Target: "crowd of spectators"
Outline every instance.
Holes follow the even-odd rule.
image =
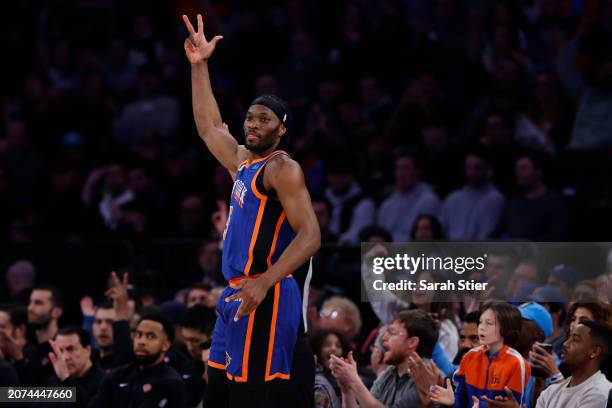
[[[142,240],[154,237],[209,237],[213,232],[211,217],[231,187],[230,177],[217,165],[198,139],[191,115],[189,68],[182,54],[184,31],[179,15],[204,10],[207,32],[225,35],[212,64],[213,87],[229,130],[242,140],[242,118],[250,100],[263,93],[276,93],[288,101],[293,110],[290,151],[303,166],[311,195],[325,197],[331,206],[330,232],[342,243],[357,243],[361,228],[376,224],[388,230],[394,240],[408,240],[417,215],[434,214],[442,223],[442,235],[451,239],[514,238],[540,240],[588,239],[591,232],[609,224],[571,222],[585,209],[593,209],[593,221],[610,206],[610,179],[596,176],[610,168],[607,153],[612,143],[609,119],[612,57],[609,34],[612,8],[609,1],[528,1],[408,0],[325,2],[301,0],[259,3],[198,1],[117,4],[111,1],[58,1],[41,8],[29,0],[8,6],[8,19],[2,46],[14,61],[0,81],[3,94],[0,141],[0,238],[10,240],[114,238]]]
[[[311,345],[318,364],[315,380],[316,407],[365,406],[428,406],[432,400],[431,385],[439,384],[439,394],[451,390],[445,380],[461,365],[462,357],[481,343],[478,334],[480,304],[493,298],[512,300],[521,316],[519,341],[508,343],[530,364],[531,376],[520,396],[531,407],[571,406],[573,399],[592,394],[594,408],[609,397],[612,258],[599,270],[584,271],[573,265],[542,265],[525,254],[492,254],[484,279],[498,281],[495,293],[442,303],[422,292],[409,299],[389,298],[371,304],[359,302],[362,266],[351,251],[361,242],[461,240],[526,240],[541,241],[608,240],[612,221],[612,159],[612,0],[350,0],[335,2],[317,0],[255,1],[184,0],[173,2],[66,0],[44,4],[27,0],[4,5],[2,47],[10,58],[0,82],[3,99],[0,121],[0,240],[8,249],[38,243],[128,242],[135,250],[125,269],[101,278],[106,284],[95,288],[82,276],[66,277],[33,257],[0,254],[0,264],[5,270],[0,306],[0,385],[76,386],[78,405],[100,407],[167,399],[165,406],[194,407],[202,403],[215,304],[222,285],[219,243],[233,180],[202,145],[192,121],[189,68],[181,49],[186,34],[179,16],[203,12],[207,34],[224,35],[210,66],[214,92],[230,132],[242,141],[242,119],[252,98],[269,93],[283,97],[292,106],[290,153],[302,166],[322,233],[323,249],[314,261],[315,272],[308,311]],[[150,243],[162,239],[196,241],[198,249],[189,253],[190,271],[171,263],[153,271],[143,254]],[[433,272],[426,272],[427,281],[442,279]],[[583,387],[568,394],[566,385]]]

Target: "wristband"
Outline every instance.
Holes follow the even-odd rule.
[[[547,378],[545,381],[545,386],[552,384],[564,379],[564,377],[562,373],[557,373],[557,374]]]

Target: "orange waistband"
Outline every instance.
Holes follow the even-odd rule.
[[[263,274],[261,273],[257,273],[257,274],[246,276],[242,276],[235,278],[232,279],[227,282],[230,284],[234,284],[246,279],[253,279]],[[292,274],[290,274],[284,279],[288,278],[292,278]]]
[[[257,277],[261,275],[263,273],[258,273],[253,275],[247,276],[242,276],[229,280],[229,282],[230,284],[237,283],[243,280],[248,279],[252,279]]]

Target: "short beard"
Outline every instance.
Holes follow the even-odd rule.
[[[162,354],[162,352],[158,353],[141,357],[136,356],[136,359],[138,363],[141,367],[148,367],[153,365],[159,358]]]
[[[51,317],[47,317],[46,319],[39,322],[33,323],[28,323],[31,328],[36,331],[40,330],[44,330],[48,328],[52,320]]]
[[[401,357],[394,354],[392,354],[387,358],[383,359],[383,364],[396,366],[400,364],[404,361],[404,358]]]
[[[266,152],[269,148],[273,146],[273,142],[269,143],[265,144],[261,143],[257,145],[251,145],[247,143],[245,143],[245,145],[246,149],[256,154],[260,154]]]
[[[265,152],[270,149],[273,145],[278,136],[278,129],[274,129],[273,134],[268,134],[265,138],[264,136],[260,137],[258,145],[253,145],[248,143],[245,137],[245,146],[247,150],[251,151],[256,154],[260,154]],[[267,137],[271,137],[268,142]]]

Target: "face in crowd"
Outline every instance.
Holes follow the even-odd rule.
[[[167,336],[161,323],[151,320],[141,320],[138,325],[135,332],[133,341],[134,353],[138,363],[142,366],[148,366],[155,365],[162,361],[163,357],[170,347],[171,344]]]
[[[72,378],[79,378],[83,376],[91,366],[91,350],[90,346],[84,347],[81,343],[78,334],[58,334],[56,337],[55,342],[66,363],[69,373]]]
[[[35,328],[43,328],[48,326],[51,321],[59,318],[61,314],[61,309],[54,304],[52,292],[48,290],[36,289],[31,293],[27,311],[28,311],[28,323]]]
[[[112,325],[116,318],[116,314],[114,309],[110,309],[98,308],[94,315],[94,320],[92,329],[95,340],[101,349],[107,349],[113,346],[113,329]]]
[[[497,343],[503,340],[500,333],[500,329],[495,312],[491,309],[487,309],[481,314],[478,326],[478,336],[480,344],[489,346],[489,345]]]

